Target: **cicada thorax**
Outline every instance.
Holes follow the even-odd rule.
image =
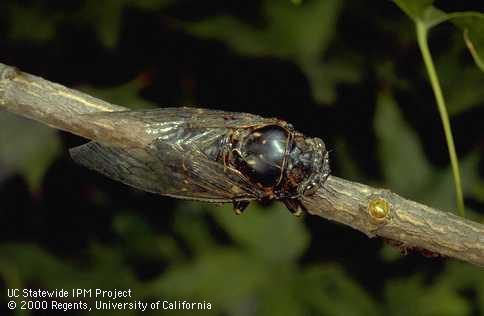
[[[285,126],[272,124],[256,128],[234,135],[231,141],[232,151],[229,159],[230,163],[250,181],[266,192],[266,197],[271,198],[278,198],[282,197],[280,193],[284,191],[283,186],[287,189],[286,178],[286,171],[288,154],[292,143],[293,131]]]

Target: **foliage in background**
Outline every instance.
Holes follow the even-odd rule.
[[[417,200],[444,210],[451,210],[454,206],[454,196],[452,188],[452,171],[450,167],[443,170],[437,169],[429,163],[425,157],[422,146],[415,133],[402,118],[395,100],[391,94],[382,92],[377,99],[377,106],[375,116],[375,128],[379,143],[379,156],[387,186],[396,192],[405,196],[413,196]],[[462,171],[464,192],[471,193],[473,188],[480,183],[478,168],[479,156],[475,154],[469,154],[462,162],[461,167]]]
[[[10,113],[0,112],[0,166],[4,170],[3,178],[14,173],[19,173],[26,178],[31,190],[35,191],[39,189],[43,177],[46,170],[61,151],[61,147],[56,131],[44,125],[18,116]]]
[[[17,41],[29,41],[43,43],[54,41],[59,34],[63,27],[68,27],[79,26],[94,31],[99,39],[107,48],[114,49],[118,43],[123,11],[128,8],[132,8],[149,11],[156,11],[161,10],[173,2],[173,0],[106,0],[101,2],[94,0],[86,0],[78,3],[66,4],[63,10],[54,10],[43,7],[39,2],[28,6],[20,2],[9,2],[6,6],[4,16],[9,19],[9,23],[8,36]],[[34,24],[35,28],[31,28]]]
[[[211,315],[453,315],[484,314],[484,274],[479,268],[450,260],[430,277],[426,271],[419,270],[401,275],[388,275],[377,296],[337,260],[307,262],[304,257],[311,244],[312,237],[303,221],[295,219],[278,203],[268,207],[252,205],[242,217],[234,217],[229,206],[218,207],[200,203],[179,203],[169,224],[172,232],[162,232],[144,217],[144,209],[134,209],[116,204],[116,197],[107,196],[106,204],[115,209],[116,214],[110,226],[111,240],[93,240],[87,250],[73,258],[56,254],[33,242],[1,242],[0,247],[0,275],[7,287],[38,286],[49,288],[131,288],[136,298],[146,301],[164,299],[212,302],[215,310],[196,313]],[[194,21],[178,20],[175,24],[194,36],[223,42],[241,56],[253,59],[277,58],[297,65],[310,84],[315,103],[330,103],[338,107],[340,85],[347,85],[360,90],[368,65],[341,47],[337,56],[326,54],[339,33],[337,26],[346,5],[340,0],[313,1],[265,0],[261,9],[263,23],[254,25],[228,14],[207,17]],[[450,166],[438,167],[426,156],[424,147],[414,128],[403,114],[404,108],[395,95],[414,90],[414,83],[397,76],[392,56],[371,66],[376,78],[385,84],[377,88],[374,104],[362,104],[358,106],[375,106],[373,126],[376,143],[376,152],[383,178],[374,181],[406,196],[443,209],[453,209],[452,177]],[[49,11],[39,5],[25,6],[11,2],[8,6],[8,35],[14,42],[31,41],[47,45],[58,40],[60,27],[80,22],[78,27],[93,30],[100,42],[110,50],[116,49],[125,10],[134,8],[161,15],[172,1],[79,1],[80,7]],[[43,174],[60,153],[60,141],[55,131],[9,114],[0,113],[0,166],[8,166],[9,174],[18,173],[25,177],[34,191],[40,190]],[[484,103],[483,76],[477,68],[461,62],[462,47],[449,40],[449,46],[436,60],[451,115],[462,115]],[[117,87],[107,88],[81,86],[82,90],[115,103],[138,108],[153,106],[139,96],[146,83],[139,78]],[[484,201],[484,184],[478,173],[479,152],[473,150],[462,159],[462,172],[466,197]],[[473,56],[478,65],[483,46],[475,38],[483,34],[475,21],[479,16],[473,15],[454,22],[466,28],[467,45],[473,47]],[[365,175],[349,153],[343,160],[344,150],[337,149],[340,174]],[[398,252],[385,246],[381,253],[382,260],[393,267],[409,264]],[[139,277],[133,262],[150,262],[164,269],[149,278]],[[432,1],[416,1],[398,2],[410,16]],[[138,315],[133,311],[101,311],[88,315]],[[317,247],[322,252],[342,236],[337,235]],[[396,34],[406,40],[399,23]],[[192,311],[174,311],[178,315],[191,315]],[[376,278],[380,270],[364,272]],[[335,135],[343,144],[349,141],[341,135]],[[483,216],[475,213],[473,219],[483,221]],[[345,253],[348,258],[360,260],[351,253]]]
[[[337,20],[341,12],[342,0],[308,1],[304,5],[294,6],[288,1],[268,0],[263,2],[264,25],[260,27],[251,25],[231,16],[221,16],[211,17],[197,22],[183,23],[186,30],[194,35],[209,39],[214,39],[222,41],[233,49],[239,54],[252,57],[266,57],[279,58],[293,62],[301,68],[310,83],[314,98],[320,103],[334,103],[336,98],[336,85],[344,83],[354,83],[359,80],[361,69],[359,69],[357,59],[352,55],[344,52],[337,58],[325,61],[324,56],[335,34]]]
[[[442,90],[439,79],[428,44],[428,33],[430,29],[448,19],[452,20],[463,29],[464,38],[469,49],[477,65],[484,71],[482,59],[484,56],[484,50],[480,50],[484,45],[484,40],[480,31],[484,31],[484,15],[476,12],[459,12],[448,14],[432,6],[433,1],[396,0],[397,5],[407,14],[412,18],[415,24],[417,38],[422,55],[434,93],[444,130],[454,178],[457,209],[463,217],[465,213],[464,208],[464,202],[459,164],[454,143],[454,139]]]

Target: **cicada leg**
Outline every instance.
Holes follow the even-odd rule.
[[[251,203],[248,201],[233,201],[233,205],[235,214],[237,215],[241,215],[248,206]]]
[[[284,199],[282,200],[286,206],[293,215],[297,217],[301,217],[306,209],[299,199]]]

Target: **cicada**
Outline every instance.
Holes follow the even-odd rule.
[[[300,198],[312,194],[323,185],[330,173],[328,152],[323,141],[318,138],[310,138],[295,130],[291,124],[276,118],[264,118],[256,115],[195,108],[182,107],[135,111],[103,112],[88,114],[90,122],[111,131],[111,137],[93,137],[94,141],[69,150],[75,161],[108,177],[142,190],[176,198],[213,202],[233,202],[235,212],[239,214],[249,205],[250,201],[275,199],[283,202],[296,215],[302,214],[303,208]]]

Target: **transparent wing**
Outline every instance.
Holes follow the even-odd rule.
[[[157,192],[161,181],[166,182],[166,179],[158,177],[158,173],[146,162],[151,159],[145,150],[137,148],[123,148],[107,146],[94,141],[89,142],[89,143],[76,147],[70,149],[70,155],[74,161],[90,169],[97,171],[110,178],[149,192]]]
[[[272,118],[264,118],[260,116],[247,113],[231,112],[225,111],[186,107],[173,107],[169,108],[162,108],[132,111],[102,112],[83,114],[95,118],[108,118],[115,119],[119,122],[125,123],[130,120],[140,121],[146,123],[148,127],[155,128],[162,126],[165,124],[171,125],[176,124],[189,124],[193,127],[203,126],[208,127],[232,127],[237,128],[257,125],[266,123],[272,123],[278,119]]]
[[[71,157],[78,163],[99,172],[112,179],[145,191],[179,198],[217,202],[227,202],[237,200],[253,200],[258,198],[261,194],[258,188],[253,186],[237,173],[229,169],[225,170],[222,164],[208,159],[203,152],[181,145],[172,145],[165,142],[159,142],[150,149],[130,148],[121,148],[111,147],[95,142],[90,143],[70,149]]]
[[[162,108],[150,110],[106,112],[83,114],[82,118],[90,123],[91,130],[82,136],[101,143],[117,147],[146,147],[157,139],[163,139],[170,143],[177,141],[181,142],[188,141],[197,141],[196,134],[203,134],[208,129],[216,128],[221,129],[236,129],[280,123],[284,122],[273,118],[263,118],[259,116],[245,113],[237,113],[213,110],[181,107],[179,108]]]
[[[205,109],[182,107],[177,108],[163,108],[148,110],[111,112],[101,112],[82,115],[91,121],[97,123],[100,129],[105,129],[108,136],[103,138],[93,137],[96,140],[108,143],[117,136],[126,138],[129,137],[135,142],[146,145],[155,139],[160,138],[171,141],[170,138],[176,137],[180,138],[178,132],[186,133],[187,129],[196,130],[214,128],[224,128],[235,129],[283,122],[273,118],[264,118],[259,116],[246,113],[239,113]],[[120,144],[120,140],[116,143]]]
[[[166,195],[183,198],[211,201],[251,200],[261,198],[264,194],[262,191],[252,184],[236,170],[224,167],[223,163],[208,158],[206,153],[192,143],[187,144],[183,143],[172,144],[162,141],[157,141],[150,149],[154,156],[158,155],[154,162],[162,160],[167,167],[165,171],[169,181]]]

